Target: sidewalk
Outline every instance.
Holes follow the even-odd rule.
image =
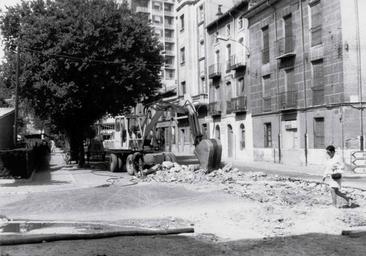
[[[54,153],[52,156],[50,166],[50,170],[41,172],[36,172],[28,179],[0,179],[0,194],[23,194],[39,192],[53,192],[57,191],[79,189],[91,187],[105,186],[113,183],[124,184],[130,184],[131,177],[126,173],[112,173],[106,170],[102,170],[87,168],[80,169],[74,166],[65,166],[61,153]]]

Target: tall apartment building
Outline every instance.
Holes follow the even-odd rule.
[[[208,98],[209,88],[208,65],[207,58],[209,54],[207,46],[208,38],[206,26],[218,17],[217,14],[221,15],[233,6],[236,1],[222,0],[200,0],[194,1],[182,0],[178,0],[176,8],[177,36],[177,47],[178,57],[177,61],[178,95],[179,103],[183,104],[188,100],[192,102],[196,107],[199,116],[199,120],[205,137],[212,137],[212,122],[211,117],[207,115],[209,102]],[[176,144],[172,151],[179,153],[192,153],[194,148],[189,125],[188,120],[186,116],[178,116],[176,130]]]
[[[247,106],[248,96],[250,92],[248,72],[247,73],[250,54],[248,46],[248,32],[246,19],[243,18],[243,14],[248,10],[249,5],[249,1],[240,1],[222,15],[215,20],[208,24],[207,29],[209,40],[207,51],[209,52],[208,58],[209,98],[209,106],[208,113],[212,130],[212,136],[220,139],[223,147],[223,158],[231,160],[236,159],[245,160],[249,161],[253,160],[252,123],[252,118]]]
[[[248,20],[250,57],[250,63],[247,71],[250,77],[250,109],[253,119],[253,154],[254,160],[265,161],[272,161],[302,165],[320,163],[325,159],[324,148],[330,144],[335,145],[342,156],[350,163],[351,153],[363,148],[362,138],[365,125],[361,101],[365,101],[366,59],[365,47],[366,43],[366,31],[356,29],[362,24],[366,24],[366,17],[359,15],[366,11],[366,1],[328,0],[271,0],[263,1],[245,13],[244,17]]]
[[[176,90],[176,34],[175,27],[176,29],[175,18],[175,0],[128,0],[129,5],[134,12],[142,14],[150,23],[161,42],[164,48],[162,52],[165,58],[165,64],[162,70],[161,75],[163,87],[163,92],[174,90]]]

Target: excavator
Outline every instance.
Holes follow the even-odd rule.
[[[152,140],[155,140],[156,130],[156,126],[162,115],[168,111],[177,113],[187,115],[195,147],[194,153],[199,162],[200,168],[209,172],[220,167],[222,150],[221,142],[217,139],[203,139],[203,135],[201,127],[198,120],[198,115],[196,109],[192,103],[187,100],[182,106],[174,103],[166,102],[155,103],[148,108],[143,116],[133,115],[115,116],[115,123],[112,138],[103,142],[106,153],[110,155],[110,171],[113,172],[120,170],[125,170],[131,175],[136,175],[141,174],[142,170],[165,161],[177,162],[176,158],[174,154],[170,152],[163,152],[153,145]]]

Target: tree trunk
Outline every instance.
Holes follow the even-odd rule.
[[[83,167],[85,163],[85,154],[84,149],[82,132],[76,131],[72,131],[69,133],[70,144],[70,148],[71,160],[75,161],[77,162],[79,167]]]

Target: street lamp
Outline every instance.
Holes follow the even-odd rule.
[[[245,48],[246,52],[246,55],[249,59],[250,55],[250,52],[248,47],[242,43],[238,41],[228,37],[226,37],[222,35],[218,34],[216,37],[217,40],[228,41],[236,42],[237,43],[241,46]]]

